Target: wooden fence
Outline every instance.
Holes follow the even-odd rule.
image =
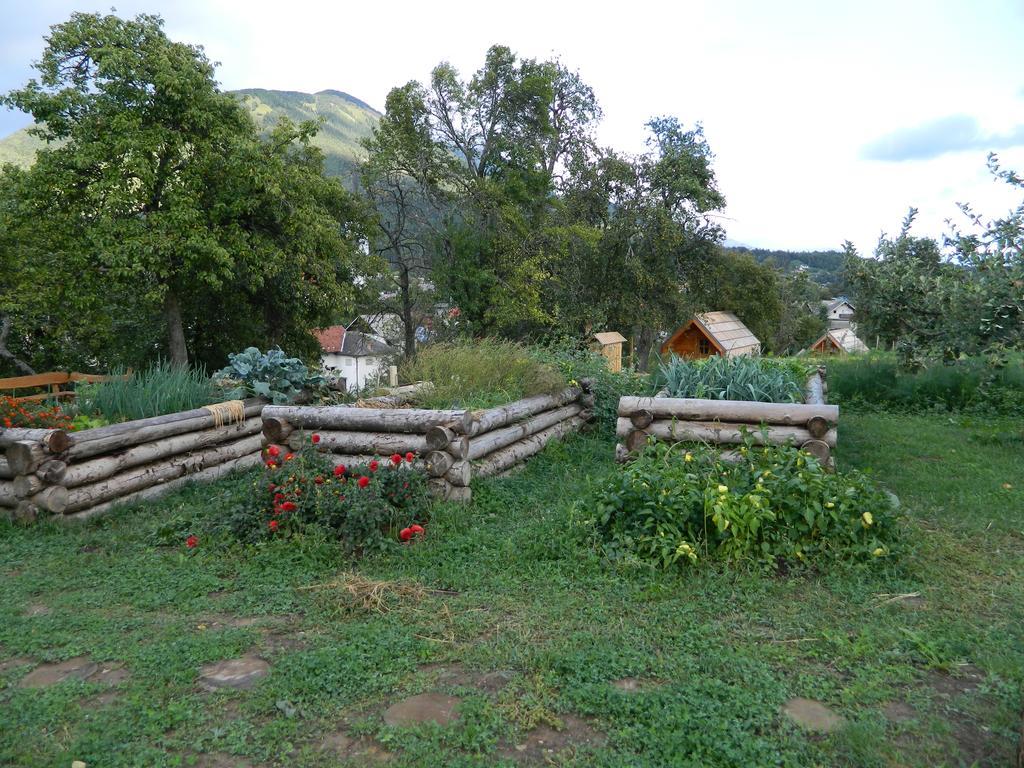
[[[560,438],[581,427],[592,418],[593,395],[580,387],[570,387],[558,393],[527,398],[500,407],[479,411],[334,407],[268,406],[263,410],[263,433],[268,442],[296,449],[309,444],[312,432],[319,434],[318,449],[331,453],[335,464],[363,464],[374,458],[411,452],[420,456],[434,494],[446,499],[465,501],[471,500],[470,482],[474,478],[508,474],[516,470],[530,457],[540,452],[550,440]]]
[[[39,401],[50,399],[74,398],[76,394],[74,389],[62,389],[62,386],[78,383],[91,383],[102,382],[117,379],[127,379],[131,374],[131,370],[126,374],[121,376],[60,372],[52,372],[18,377],[0,378],[0,392],[9,391],[14,392],[18,390],[46,388],[46,392],[23,396],[17,396],[13,398],[16,402]]]
[[[101,513],[119,503],[156,497],[192,481],[213,479],[230,471],[259,464],[262,443],[260,414],[265,404],[261,399],[217,404],[198,409],[75,432],[49,429],[0,429],[0,506],[16,519],[29,521],[46,512],[68,519],[83,519]]]

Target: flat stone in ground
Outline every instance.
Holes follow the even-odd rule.
[[[202,668],[199,680],[199,684],[204,688],[211,691],[223,689],[238,690],[246,690],[252,688],[258,680],[266,676],[269,672],[269,664],[262,659],[251,655],[236,658],[208,665]]]
[[[330,753],[343,760],[351,761],[359,765],[386,763],[394,756],[376,742],[368,739],[354,740],[342,727],[337,730],[327,735],[322,742],[321,749],[325,752]]]
[[[130,678],[130,672],[119,662],[105,662],[99,664],[99,668],[95,674],[89,679],[93,682],[104,683],[115,687]]]
[[[44,604],[37,604],[30,604],[25,610],[22,615],[26,617],[38,617],[47,615],[51,613],[51,609]]]
[[[955,675],[948,674],[940,671],[930,671],[927,675],[926,682],[939,695],[946,698],[953,698],[974,691],[984,679],[985,675],[981,669],[972,664],[965,664],[958,668]]]
[[[35,661],[26,657],[14,657],[0,662],[0,674],[14,668],[22,666],[31,666],[35,664]]]
[[[511,670],[497,670],[481,675],[476,682],[476,686],[482,690],[489,693],[497,693],[506,687],[515,677],[515,672]]]
[[[842,717],[820,702],[804,698],[792,698],[783,706],[783,713],[803,729],[820,733],[829,733],[841,727],[844,721]]]
[[[562,716],[562,727],[558,731],[546,725],[539,726],[526,734],[522,741],[501,746],[498,750],[499,757],[523,763],[531,763],[548,764],[558,758],[561,753],[576,748],[603,744],[605,736],[593,728],[586,720],[570,715]]]
[[[22,688],[33,688],[46,687],[57,684],[69,679],[82,680],[87,679],[97,671],[98,665],[85,657],[75,657],[62,662],[42,664],[24,677],[18,685]]]
[[[653,680],[630,677],[626,677],[611,682],[612,686],[625,693],[637,693],[659,686],[658,682]]]
[[[917,712],[909,705],[901,701],[891,701],[885,703],[882,707],[883,713],[888,720],[895,723],[903,723],[915,720],[918,716]]]
[[[456,708],[460,701],[458,698],[438,693],[426,693],[410,697],[389,707],[383,714],[385,723],[391,726],[407,726],[425,723],[436,723],[440,725],[446,725],[459,717]]]

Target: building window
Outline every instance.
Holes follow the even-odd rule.
[[[702,337],[698,339],[698,344],[697,346],[699,354],[704,355],[709,355],[712,353],[712,349],[711,345],[709,341],[706,337]]]

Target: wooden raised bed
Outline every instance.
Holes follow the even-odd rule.
[[[581,387],[570,387],[558,393],[527,398],[499,407],[480,411],[296,406],[267,406],[263,412],[263,433],[268,442],[296,449],[309,444],[312,432],[319,435],[318,449],[332,453],[335,463],[354,464],[365,463],[376,457],[412,452],[421,457],[422,465],[431,478],[430,483],[433,492],[441,498],[466,501],[471,499],[470,483],[473,477],[488,477],[513,471],[527,459],[541,451],[548,442],[580,428],[592,418],[593,395]]]
[[[77,432],[58,430],[14,429],[0,430],[0,507],[19,520],[32,520],[44,512],[70,520],[90,517],[123,502],[157,497],[189,481],[214,479],[232,470],[257,465],[260,460],[263,400],[246,400],[220,404],[184,412],[121,423]]]
[[[744,432],[757,444],[793,445],[810,452],[825,464],[831,464],[831,452],[836,447],[839,407],[825,403],[826,388],[823,370],[819,369],[807,381],[804,403],[767,403],[744,401],[657,397],[621,397],[618,406],[616,458],[625,462],[651,439],[672,443],[702,443],[719,446],[734,446],[744,443]]]

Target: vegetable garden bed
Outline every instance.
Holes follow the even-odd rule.
[[[718,446],[742,445],[749,438],[754,444],[794,445],[813,454],[824,464],[831,463],[831,453],[837,444],[838,406],[826,404],[825,369],[819,369],[807,379],[803,403],[771,403],[748,401],[661,397],[622,397],[619,401],[616,434],[620,441],[616,447],[616,457],[620,462],[626,461],[652,439],[670,443],[703,443]]]

